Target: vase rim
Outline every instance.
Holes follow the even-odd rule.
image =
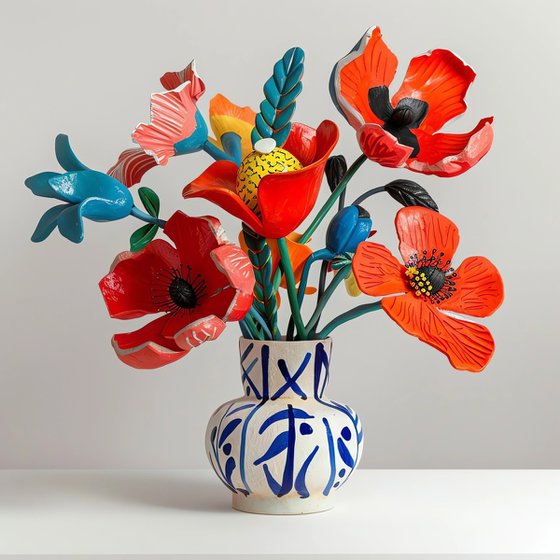
[[[279,340],[263,340],[247,338],[242,336],[239,338],[240,342],[242,341],[250,343],[288,345],[301,345],[323,343],[327,342],[331,343],[333,338],[329,337],[322,339],[298,340],[287,341],[284,336]]]

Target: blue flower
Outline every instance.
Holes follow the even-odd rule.
[[[133,197],[127,188],[115,179],[103,173],[89,169],[78,160],[70,147],[68,137],[62,134],[57,136],[55,143],[55,152],[57,160],[68,173],[43,172],[25,179],[25,184],[35,195],[59,200],[65,202],[51,208],[42,216],[31,238],[33,242],[41,242],[51,234],[57,226],[61,234],[74,243],[82,242],[84,236],[83,217],[96,221],[112,221],[126,217],[131,213],[133,206]]]
[[[332,219],[328,227],[326,235],[326,247],[335,255],[341,255],[345,253],[354,253],[359,243],[367,239],[371,231],[372,225],[372,221],[368,212],[360,206],[352,205],[341,209]]]

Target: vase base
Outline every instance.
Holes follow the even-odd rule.
[[[331,497],[309,497],[304,499],[298,496],[291,496],[267,498],[251,496],[245,496],[242,494],[233,494],[232,499],[232,507],[236,510],[249,513],[277,515],[294,515],[316,513],[329,510],[334,507],[334,503]]]

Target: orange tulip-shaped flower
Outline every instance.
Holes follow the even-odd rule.
[[[503,287],[500,275],[495,266],[485,258],[477,256],[468,258],[455,270],[450,265],[459,241],[458,229],[449,219],[434,211],[423,207],[407,207],[398,212],[395,222],[400,243],[399,250],[405,264],[401,264],[385,246],[371,242],[362,242],[358,247],[352,266],[356,281],[362,292],[372,296],[383,296],[381,303],[384,310],[404,330],[447,355],[451,364],[457,369],[479,372],[486,366],[494,352],[494,341],[488,329],[482,325],[450,316],[444,312],[452,312],[478,317],[490,316],[503,302]]]

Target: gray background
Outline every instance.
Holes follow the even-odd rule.
[[[507,300],[499,312],[486,321],[495,336],[498,351],[483,375],[454,372],[443,355],[405,334],[384,313],[368,316],[336,331],[331,396],[359,410],[367,433],[362,467],[509,468],[560,467],[558,335],[560,260],[558,256],[558,73],[557,4],[552,2],[372,1],[192,2],[188,1],[98,2],[17,2],[4,5],[0,36],[2,135],[2,248],[0,414],[0,467],[207,467],[202,441],[207,418],[217,405],[240,394],[236,341],[239,331],[233,323],[219,341],[199,348],[184,359],[160,371],[137,372],[117,361],[109,343],[112,334],[144,323],[110,320],[96,285],[117,252],[126,249],[129,235],[137,226],[133,219],[107,224],[87,222],[85,243],[77,247],[55,233],[44,244],[32,245],[28,238],[49,201],[33,197],[23,185],[24,177],[45,170],[57,170],[52,143],[57,132],[67,132],[80,159],[93,168],[106,170],[129,143],[134,125],[149,118],[149,94],[160,89],[158,78],[163,72],[182,68],[194,56],[208,89],[200,104],[205,115],[210,97],[220,91],[239,104],[257,107],[273,64],[286,48],[299,44],[306,52],[305,90],[298,102],[297,119],[315,125],[325,117],[340,124],[341,140],[337,150],[353,160],[359,153],[352,130],[336,112],[327,93],[327,80],[333,64],[346,53],[370,25],[380,24],[387,42],[401,62],[393,88],[398,86],[410,58],[435,47],[451,48],[476,69],[479,76],[468,95],[469,111],[446,130],[467,131],[483,116],[496,115],[494,148],[470,173],[448,180],[365,165],[351,185],[351,194],[401,176],[417,180],[430,190],[444,212],[458,224],[463,238],[456,260],[482,253],[495,262],[503,273]],[[233,240],[240,223],[205,201],[183,201],[181,188],[210,164],[209,156],[199,154],[172,160],[167,167],[152,170],[142,183],[156,188],[162,197],[164,217],[177,208],[192,213],[213,213],[220,217]],[[376,240],[397,248],[392,220],[398,204],[380,195],[369,204],[378,232]],[[358,303],[341,291],[329,313],[336,314]],[[322,232],[316,233],[316,248],[321,246]]]

